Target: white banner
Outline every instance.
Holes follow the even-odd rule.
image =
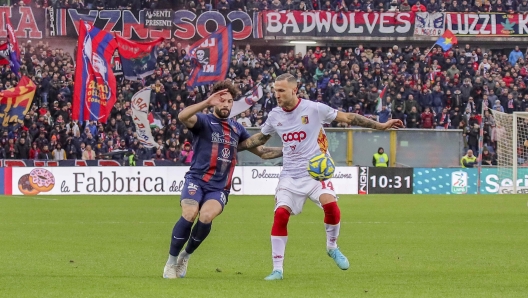
[[[44,168],[12,167],[12,195],[69,195],[82,194],[105,195],[115,194],[154,195],[180,195],[184,184],[184,177],[188,167],[48,167]],[[281,167],[236,167],[232,178],[231,195],[274,195]],[[338,194],[358,194],[358,167],[336,167],[335,174],[331,181]]]
[[[144,146],[150,148],[159,146],[155,141],[152,135],[150,126],[148,118],[149,107],[150,103],[151,89],[147,87],[139,91],[135,94],[131,100],[132,116],[134,122],[136,126],[136,131],[138,134],[138,138],[140,142],[144,144]]]
[[[444,32],[445,14],[441,12],[430,13],[428,12],[417,12],[415,15],[415,28],[414,33],[415,35],[436,36],[441,36]]]

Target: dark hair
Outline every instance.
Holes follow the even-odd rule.
[[[278,81],[282,81],[286,80],[289,83],[297,83],[297,79],[292,75],[288,73],[284,73],[276,77],[275,79],[276,83]]]
[[[224,81],[217,82],[212,88],[211,93],[213,94],[219,91],[226,89],[230,93],[234,100],[235,99],[238,97],[239,89],[229,81],[228,80],[224,80]]]

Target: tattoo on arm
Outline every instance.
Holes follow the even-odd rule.
[[[255,148],[259,150],[259,154],[256,155],[258,155],[263,159],[272,159],[277,158],[283,156],[282,148],[280,147],[270,147],[259,146],[259,147]]]
[[[347,123],[351,124],[351,125],[363,127],[368,128],[378,129],[382,129],[379,122],[369,119],[361,115],[352,113],[348,113],[350,114],[347,114]]]
[[[271,137],[271,135],[265,135],[260,132],[256,134],[245,140],[238,145],[238,151],[242,151],[251,149],[257,147],[266,143]]]

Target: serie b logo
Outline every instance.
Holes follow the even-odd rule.
[[[451,178],[451,193],[456,194],[466,194],[468,190],[468,174],[465,172],[461,171],[457,171],[452,173]]]

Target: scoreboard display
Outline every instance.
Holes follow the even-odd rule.
[[[413,194],[413,168],[401,168],[379,167],[359,167],[358,184],[359,189],[358,190],[359,194]]]

